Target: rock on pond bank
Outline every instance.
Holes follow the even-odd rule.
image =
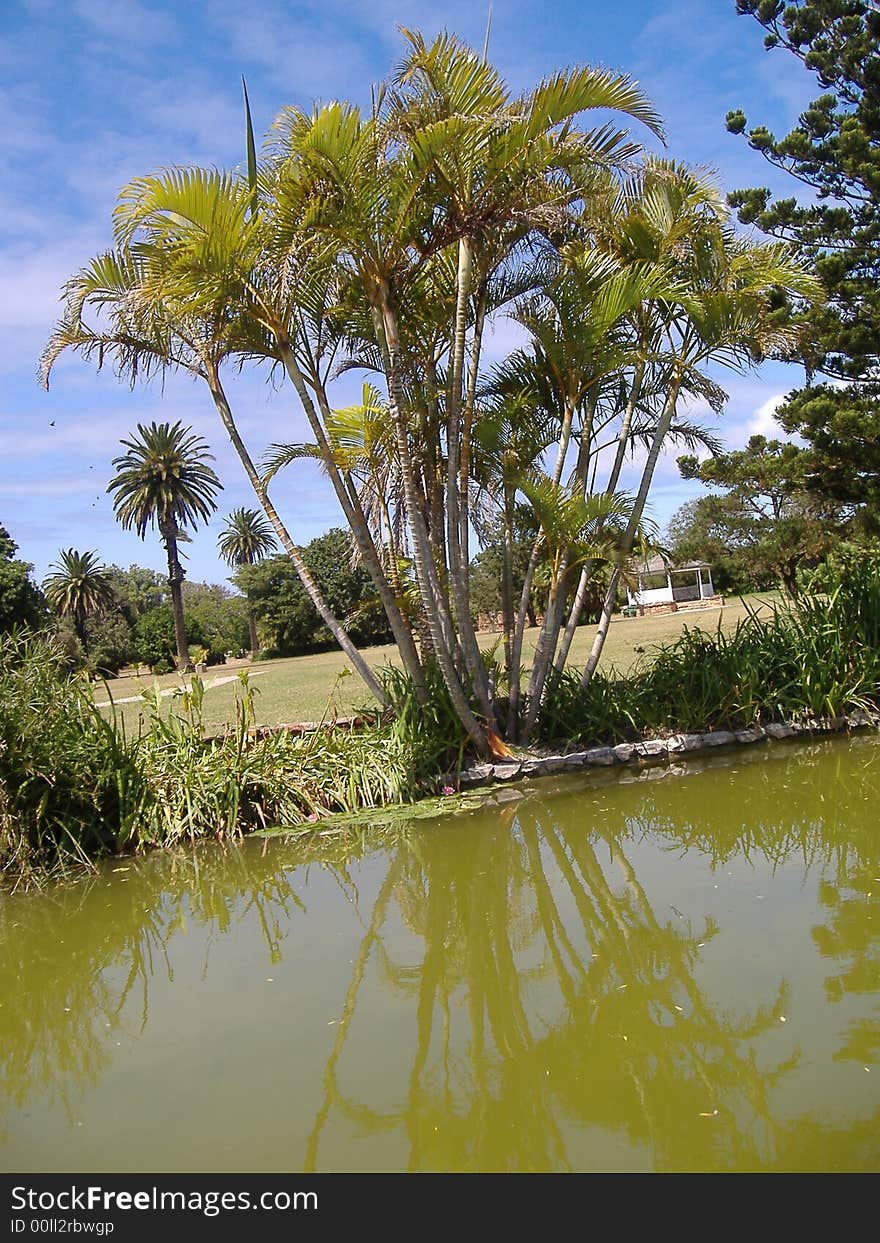
[[[458,789],[467,790],[482,786],[591,767],[610,767],[617,764],[658,763],[683,753],[696,753],[724,746],[749,745],[761,742],[778,741],[808,735],[880,726],[880,717],[858,711],[842,717],[795,723],[771,723],[764,727],[756,727],[735,731],[720,730],[703,733],[679,733],[666,737],[545,755],[529,755],[500,762],[477,764],[458,773]]]

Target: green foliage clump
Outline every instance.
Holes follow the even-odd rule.
[[[393,720],[392,729],[396,737],[411,750],[414,782],[423,786],[435,784],[439,774],[460,765],[469,738],[459,718],[437,662],[431,661],[425,665],[426,703],[419,703],[412,683],[402,670],[389,665],[383,672],[383,686],[387,695]]]
[[[805,565],[815,566],[840,537],[843,517],[827,511],[807,489],[807,452],[791,444],[753,435],[744,449],[720,453],[702,462],[688,454],[677,459],[682,476],[723,491],[706,498],[686,515],[677,515],[672,527],[678,543],[676,552],[708,557],[713,552],[722,552],[722,563],[731,566],[736,577],[759,589],[777,582],[793,597],[799,590],[798,570]]]
[[[0,524],[0,634],[19,626],[40,624],[46,617],[46,607],[44,598],[30,576],[33,565],[16,559],[17,546],[4,527]]]
[[[0,872],[8,884],[27,884],[50,872],[87,864],[92,858],[121,850],[173,845],[203,838],[231,838],[266,827],[305,828],[329,815],[411,801],[424,789],[417,774],[425,767],[405,730],[382,724],[357,729],[333,727],[298,736],[283,730],[263,733],[254,729],[253,691],[244,672],[235,721],[226,735],[205,739],[202,717],[204,683],[195,676],[190,690],[181,693],[170,715],[162,712],[159,692],[153,697],[148,727],[136,738],[126,740],[119,724],[99,714],[85,677],[70,673],[65,655],[51,638],[17,633],[0,639]]]
[[[205,647],[209,651],[208,662],[215,663],[222,660],[229,651],[237,655],[249,648],[248,606],[245,599],[221,585],[204,583],[183,582],[182,589],[184,611],[188,641]],[[190,636],[190,632],[202,635],[199,639]]]
[[[144,846],[167,845],[203,837],[237,837],[248,831],[275,826],[295,828],[332,814],[411,800],[414,795],[411,750],[395,731],[382,727],[360,729],[330,728],[299,736],[280,730],[260,735],[253,729],[253,688],[249,687],[246,672],[241,672],[242,693],[237,700],[235,724],[225,737],[204,739],[201,716],[204,687],[199,678],[192,679],[192,690],[181,695],[177,711],[165,717],[156,699],[150,728],[141,740],[139,755],[148,791],[139,820],[138,841]]]
[[[252,564],[240,564],[231,579],[244,595],[258,623],[267,651],[274,656],[297,655],[335,647],[335,641],[309,598],[290,557],[278,554]],[[386,643],[391,637],[386,617],[368,572],[362,566],[352,565],[351,538],[342,528],[333,528],[311,541],[302,551],[303,561],[334,615],[342,619],[353,641],[360,645]]]
[[[140,777],[135,764],[132,745],[97,711],[87,679],[69,673],[65,655],[50,637],[17,631],[0,637],[0,869],[14,881],[26,877],[36,868],[52,869],[125,845],[133,830],[133,813],[140,800]]]
[[[850,570],[825,592],[809,591],[797,601],[776,606],[769,620],[753,612],[731,633],[686,629],[674,643],[661,647],[650,663],[624,682],[597,675],[585,690],[573,672],[554,682],[540,718],[539,737],[544,741],[607,742],[659,733],[737,728],[777,721],[803,721],[837,717],[853,709],[876,710],[880,703],[880,570],[869,561]]]
[[[149,666],[154,673],[169,672],[174,666],[176,647],[175,625],[173,610],[171,604],[163,604],[143,614],[136,623],[134,637],[134,653],[139,663]],[[186,638],[188,643],[208,647],[204,633],[196,619],[185,615]]]
[[[876,536],[880,527],[880,386],[872,382],[838,387],[821,384],[790,394],[777,416],[785,430],[800,437],[807,446],[802,452],[804,484],[810,495],[830,514],[857,537]]]
[[[540,742],[576,741],[584,746],[613,743],[629,740],[638,735],[637,710],[632,683],[625,679],[619,679],[596,670],[587,688],[582,688],[580,671],[568,667],[553,679],[539,717],[535,738]]]
[[[742,222],[794,243],[803,257],[814,264],[827,296],[800,315],[804,331],[803,354],[814,370],[859,379],[875,371],[880,357],[880,290],[876,278],[880,247],[880,83],[876,72],[880,47],[880,11],[867,0],[800,0],[797,4],[775,0],[736,0],[737,11],[754,18],[766,29],[765,47],[786,50],[814,76],[821,93],[805,108],[791,132],[780,138],[761,124],[750,128],[742,110],[729,112],[726,122],[731,133],[746,135],[750,146],[775,168],[790,173],[799,185],[808,187],[800,202],[795,197],[773,198],[767,186],[738,190],[729,197]]]

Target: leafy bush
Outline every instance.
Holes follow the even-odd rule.
[[[402,669],[392,666],[385,667],[382,674],[383,686],[387,695],[393,720],[392,731],[403,744],[411,749],[414,764],[413,779],[423,784],[435,782],[438,775],[461,763],[469,739],[455,710],[441,672],[435,661],[425,663],[424,671],[428,703],[419,704],[412,683]]]
[[[537,738],[546,742],[575,741],[586,745],[623,741],[637,736],[638,727],[634,713],[638,711],[631,682],[607,677],[599,670],[595,673],[587,689],[580,688],[580,671],[566,668],[560,676],[556,676],[549,687],[539,720]]]
[[[148,611],[139,618],[135,627],[135,653],[139,662],[148,665],[154,673],[166,672],[175,667],[177,652],[173,611],[170,605],[163,604]],[[185,630],[188,644],[209,647],[198,620],[185,615]]]
[[[828,593],[813,592],[799,600],[776,605],[769,618],[752,612],[730,633],[685,629],[677,641],[659,648],[651,663],[620,683],[596,675],[584,691],[576,672],[567,672],[552,685],[540,717],[538,737],[544,741],[608,741],[658,732],[735,728],[766,722],[836,717],[851,709],[875,709],[880,703],[880,569],[868,560],[830,584]]]
[[[263,733],[254,729],[254,689],[249,684],[247,672],[241,671],[234,726],[226,736],[205,740],[202,721],[204,682],[194,676],[191,689],[180,694],[171,715],[163,714],[158,693],[149,698],[151,724],[140,740],[138,756],[146,785],[138,826],[138,843],[154,846],[205,837],[235,837],[249,830],[275,825],[294,827],[335,812],[348,812],[411,800],[416,794],[414,751],[394,728],[327,728],[300,736],[279,730]]]
[[[13,881],[27,877],[33,870],[58,868],[124,844],[131,835],[142,790],[131,743],[97,711],[87,678],[70,674],[63,651],[47,636],[20,631],[0,636],[0,867]]]

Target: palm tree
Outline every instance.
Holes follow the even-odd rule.
[[[264,329],[229,314],[230,292],[212,287],[204,305],[194,299],[184,273],[176,297],[172,293],[165,250],[140,238],[136,252],[126,246],[96,256],[65,285],[66,308],[42,355],[42,381],[46,388],[57,358],[66,350],[74,350],[87,360],[95,358],[99,369],[112,359],[118,374],[132,384],[178,368],[202,380],[209,389],[215,409],[261,505],[314,606],[372,694],[384,707],[386,700],[382,685],[330,608],[307,569],[299,549],[275,507],[240,432],[222,381],[221,367],[237,351],[246,350],[249,357],[265,356]],[[207,175],[180,184],[170,175],[169,195],[176,189],[178,196],[162,200],[162,216],[184,223],[194,211],[192,199],[215,223],[225,193],[235,196],[224,177]],[[216,248],[216,235],[207,225],[197,231],[206,244]],[[188,252],[177,237],[170,251],[177,262]],[[97,313],[103,321],[99,329],[91,326],[85,318],[87,312]],[[197,254],[193,262],[199,273],[204,271],[204,256]]]
[[[50,605],[62,616],[69,615],[72,619],[76,633],[85,652],[87,648],[85,625],[86,618],[104,607],[112,605],[114,597],[110,579],[104,567],[99,561],[96,553],[89,551],[82,553],[72,548],[59,552],[59,562],[49,567],[56,571],[44,578],[42,586]]]
[[[488,286],[520,242],[554,226],[568,206],[584,197],[583,171],[611,165],[637,151],[613,125],[586,133],[572,128],[576,117],[589,108],[615,108],[658,128],[656,115],[635,86],[624,79],[586,68],[556,75],[516,100],[495,71],[453,36],[440,36],[430,47],[417,35],[406,35],[411,49],[384,107],[367,116],[354,107],[334,102],[310,115],[288,108],[277,121],[279,162],[272,206],[275,248],[288,260],[316,248],[334,256],[339,284],[361,302],[380,352],[404,498],[410,550],[432,647],[456,713],[479,751],[487,750],[488,734],[473,712],[468,693],[471,687],[491,732],[495,715],[493,695],[471,621],[467,586],[468,462]],[[425,295],[431,312],[445,315],[441,353],[445,358],[445,558],[435,559],[442,522],[429,532],[427,516],[433,509],[420,468],[423,446],[418,389],[431,374],[416,355],[412,308],[422,316]],[[452,300],[425,285],[425,268],[445,254],[456,272]],[[303,386],[292,348],[277,337],[281,361],[299,391]],[[473,315],[474,331],[468,355],[465,336]]]
[[[577,445],[576,463],[570,486],[572,496],[584,497],[589,490],[589,477],[597,455],[596,437],[616,416],[616,378],[632,361],[632,344],[624,328],[626,319],[648,298],[670,293],[663,274],[645,265],[625,266],[615,257],[589,247],[560,265],[558,274],[542,291],[517,304],[515,318],[532,336],[529,350],[516,350],[497,372],[495,382],[502,390],[529,393],[559,427],[552,485],[559,486],[570,447]],[[509,729],[515,728],[520,701],[520,661],[532,580],[546,536],[542,521],[525,577],[514,633],[510,671]],[[546,612],[534,658],[529,693],[533,703],[539,703],[558,636],[567,592],[560,593],[553,587],[554,608]],[[562,577],[568,576],[568,558],[563,558],[557,567]]]
[[[261,560],[277,548],[277,542],[269,523],[258,510],[238,507],[229,514],[226,525],[218,537],[218,545],[220,553],[230,566],[252,565]],[[248,617],[251,657],[258,651],[258,644],[255,615],[248,601]]]
[[[203,380],[269,521],[325,621],[378,701],[386,702],[382,687],[320,595],[267,493],[268,477],[299,458],[319,459],[382,601],[417,699],[426,702],[425,660],[436,660],[456,712],[478,752],[491,751],[499,700],[475,638],[467,579],[473,501],[499,505],[508,520],[525,498],[514,467],[530,464],[525,443],[508,445],[497,478],[484,459],[493,439],[480,426],[490,412],[480,375],[483,330],[495,315],[524,294],[536,379],[526,385],[526,405],[552,417],[549,472],[556,502],[585,501],[597,490],[597,463],[607,449],[616,459],[602,492],[614,497],[624,457],[637,443],[652,451],[625,546],[636,536],[658,453],[682,425],[678,397],[711,384],[698,368],[729,355],[742,366],[759,342],[748,322],[752,306],[767,306],[773,263],[745,297],[732,297],[744,280],[740,259],[725,262],[724,203],[673,168],[647,162],[647,176],[626,176],[638,149],[615,124],[581,129],[579,117],[593,108],[612,109],[657,131],[660,122],[633,82],[590,68],[566,70],[517,98],[481,56],[448,35],[429,43],[408,34],[407,59],[367,112],[341,102],[281,113],[259,169],[249,160],[248,175],[179,167],[125,186],[114,214],[116,250],[95,260],[67,285],[67,312],[45,353],[44,375],[64,348],[114,364],[131,381],[161,370],[184,369]],[[220,375],[224,367],[260,362],[291,386],[307,419],[309,443],[274,446],[262,478],[238,430]],[[563,668],[595,560],[574,546],[556,561],[558,583],[530,690],[538,703],[551,668]],[[360,405],[340,411],[332,397],[332,381],[354,366],[379,377]],[[520,623],[511,597],[505,605],[514,701]],[[418,592],[421,648],[402,597]],[[555,654],[567,604],[576,587],[560,650]],[[601,514],[584,544],[597,545]]]
[[[741,372],[775,351],[793,345],[795,329],[778,323],[773,311],[774,300],[779,291],[810,301],[818,299],[820,289],[814,277],[780,244],[753,245],[740,239],[725,225],[715,221],[693,235],[675,274],[686,288],[679,305],[672,307],[662,327],[665,350],[666,380],[665,395],[653,430],[629,522],[620,544],[620,561],[611,576],[594,642],[582,676],[582,686],[587,687],[597,666],[607,634],[623,560],[632,552],[660,453],[671,431],[681,396],[688,384],[701,381],[701,369],[713,362]]]
[[[178,554],[178,541],[188,538],[184,528],[209,519],[216,507],[214,496],[223,487],[207,461],[213,459],[204,440],[179,422],[137,426],[138,437],[120,442],[128,451],[112,460],[118,471],[106,490],[114,496],[114,510],[124,529],[134,528],[143,539],[149,526],[157,528],[166,551],[179,669],[182,673],[190,667],[184,620],[181,585],[185,575]]]

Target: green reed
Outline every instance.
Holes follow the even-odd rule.
[[[656,732],[739,728],[782,720],[800,722],[837,717],[856,709],[875,711],[880,705],[880,575],[869,565],[850,573],[828,593],[809,593],[799,600],[777,604],[769,617],[750,611],[732,632],[685,629],[676,641],[658,648],[652,659],[621,682],[595,675],[588,689],[582,690],[576,671],[562,676],[551,687],[540,717],[538,737],[542,741],[610,742]]]
[[[134,813],[143,793],[143,780],[134,757],[135,747],[113,720],[105,720],[95,707],[93,691],[84,675],[70,675],[62,651],[46,636],[20,631],[0,636],[0,868],[13,883],[27,879],[34,869],[62,870],[126,843],[134,831]]]

